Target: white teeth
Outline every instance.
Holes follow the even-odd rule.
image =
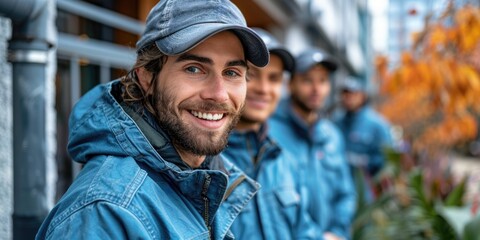
[[[192,114],[198,118],[202,119],[211,120],[219,120],[223,118],[223,114],[218,114],[204,113],[195,111],[191,111]]]

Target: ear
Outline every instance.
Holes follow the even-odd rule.
[[[148,72],[144,67],[141,67],[134,70],[137,76],[139,82],[144,92],[147,92],[151,85],[152,73]]]

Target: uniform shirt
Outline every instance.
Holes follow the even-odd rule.
[[[344,153],[344,143],[340,133],[336,127],[328,119],[319,119],[313,126],[308,126],[294,111],[289,99],[283,99],[280,103],[274,115],[269,121],[272,138],[276,139],[281,147],[291,151],[301,166],[302,173],[300,175],[307,187],[310,199],[309,204],[309,212],[315,222],[319,224],[325,232],[331,232],[348,239],[350,236],[349,231],[352,218],[355,211],[356,198],[353,183],[347,162]]]

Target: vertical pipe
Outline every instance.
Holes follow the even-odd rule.
[[[48,197],[46,193],[47,180],[46,177],[46,163],[47,149],[45,136],[46,136],[46,105],[45,93],[46,89],[44,76],[46,75],[45,68],[45,63],[47,56],[46,48],[41,51],[38,45],[38,50],[21,53],[19,49],[15,49],[17,56],[11,58],[14,79],[13,80],[13,87],[14,151],[14,196],[13,231],[14,239],[25,239],[33,237],[42,221],[48,211]]]
[[[111,79],[110,69],[110,65],[107,63],[101,63],[100,66],[100,83],[106,83],[110,81]]]
[[[9,60],[12,64],[13,96],[13,123],[14,189],[13,224],[13,239],[33,239],[40,225],[54,203],[54,183],[56,173],[54,169],[54,137],[52,125],[54,121],[53,86],[53,78],[55,71],[55,56],[54,47],[56,43],[55,12],[55,0],[27,0],[23,1],[8,1],[0,3],[0,11],[10,4],[14,6],[14,10],[2,13],[13,20],[13,32],[9,47]]]
[[[73,56],[70,61],[70,99],[71,105],[70,109],[73,109],[74,106],[80,98],[81,93],[80,92],[81,86],[80,79],[81,69],[80,71],[79,59],[77,56]],[[72,180],[76,178],[78,175],[81,169],[81,164],[74,161],[72,161]]]

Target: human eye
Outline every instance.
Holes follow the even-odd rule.
[[[201,73],[201,69],[199,67],[195,66],[187,66],[185,69],[185,70],[187,73],[196,74]]]
[[[283,82],[283,75],[279,74],[274,74],[270,75],[270,82],[275,83],[279,83]]]
[[[226,70],[224,74],[228,77],[234,78],[239,77],[241,77],[242,76],[240,72],[238,71],[233,70],[229,69],[231,70]]]

